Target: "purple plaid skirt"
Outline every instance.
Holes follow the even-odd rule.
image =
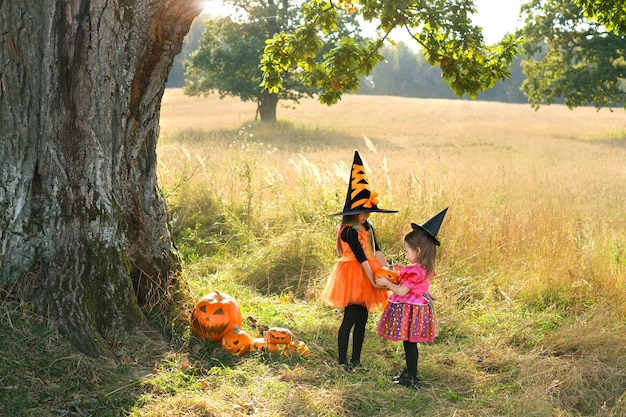
[[[433,342],[435,337],[435,320],[434,313],[429,305],[416,305],[404,303],[395,303],[389,302],[382,314],[378,323],[377,332],[378,335],[392,341],[427,342]]]

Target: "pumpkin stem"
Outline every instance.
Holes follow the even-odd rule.
[[[233,331],[235,334],[239,334],[239,330],[237,324],[234,324],[233,327]]]

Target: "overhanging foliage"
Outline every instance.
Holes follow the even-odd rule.
[[[277,34],[267,41],[261,65],[263,72],[262,86],[275,93],[283,89],[286,74],[301,69],[303,78],[307,84],[314,86],[320,91],[320,102],[327,104],[336,104],[344,91],[355,91],[359,86],[360,75],[368,75],[382,58],[379,52],[384,45],[391,31],[397,28],[404,28],[421,47],[429,64],[439,66],[442,71],[442,77],[456,95],[467,94],[472,97],[494,86],[497,81],[509,78],[511,63],[517,51],[518,41],[512,36],[505,37],[500,43],[491,46],[485,45],[481,28],[472,23],[470,14],[475,13],[473,0],[445,0],[412,2],[396,1],[348,1],[310,0],[302,6],[303,23],[292,31]],[[320,35],[335,30],[339,15],[344,12],[356,14],[369,22],[377,21],[377,37],[366,43],[357,43],[345,38],[335,47],[325,53],[321,51]]]

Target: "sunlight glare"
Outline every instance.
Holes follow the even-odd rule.
[[[522,26],[518,16],[520,7],[524,0],[475,0],[475,5],[477,10],[477,14],[472,16],[472,20],[483,28],[483,33],[485,40],[488,44],[496,42],[508,32],[514,32],[517,27]],[[207,14],[215,17],[222,17],[231,16],[235,13],[232,6],[224,4],[222,0],[207,0],[202,2],[203,6],[203,14]],[[403,30],[394,31],[392,38],[398,41],[404,42],[410,46],[415,44],[407,33]],[[376,23],[362,22],[361,23],[365,35],[370,36],[374,35]]]
[[[208,14],[215,17],[220,16],[224,17],[232,14],[233,10],[231,6],[225,5],[222,1],[218,0],[203,1],[203,9],[202,14]]]

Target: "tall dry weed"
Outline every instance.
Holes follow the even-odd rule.
[[[167,144],[167,153],[160,152],[160,164],[171,171],[176,162],[169,159],[169,155],[178,155],[187,164],[179,176],[191,171],[200,183],[209,182],[216,199],[247,225],[250,233],[265,239],[275,237],[284,231],[280,224],[299,224],[332,235],[333,223],[324,215],[339,211],[345,197],[348,164],[354,148],[360,150],[373,189],[379,193],[382,207],[398,209],[399,215],[373,215],[379,236],[391,257],[401,258],[400,241],[410,222],[421,222],[444,207],[451,206],[442,231],[444,255],[440,262],[440,269],[488,277],[513,297],[542,305],[574,302],[582,308],[594,297],[584,295],[602,291],[618,305],[623,298],[624,288],[618,277],[625,271],[623,243],[626,224],[619,202],[626,198],[626,193],[620,185],[626,178],[621,158],[625,148],[588,139],[603,134],[603,129],[588,129],[594,122],[580,124],[585,126],[578,137],[567,112],[532,113],[517,106],[500,105],[500,111],[487,114],[477,112],[478,103],[450,103],[466,110],[465,115],[443,107],[442,102],[422,100],[423,106],[387,112],[396,115],[412,113],[419,124],[408,125],[395,142],[377,127],[381,124],[398,133],[399,124],[375,120],[365,106],[359,118],[360,128],[350,148],[316,148],[312,142],[296,153],[282,149],[282,142],[290,149],[311,128],[282,125],[275,132],[262,125],[244,124],[228,145],[225,138],[193,141],[195,158],[187,153],[191,143]],[[608,115],[585,112],[585,118],[610,120],[612,126],[619,122]],[[352,121],[332,126],[340,130],[353,125]],[[299,120],[310,127],[311,113]],[[319,121],[314,129],[331,129]],[[270,152],[260,149],[267,142]],[[387,98],[391,106],[397,99]]]
[[[335,261],[334,240],[338,219],[327,215],[342,211],[353,151],[360,150],[372,189],[379,193],[380,207],[398,210],[398,214],[372,214],[378,238],[390,261],[404,261],[401,240],[413,221],[420,224],[445,207],[450,207],[440,233],[442,244],[432,291],[437,298],[441,326],[436,345],[426,349],[425,375],[454,385],[459,392],[445,394],[461,404],[455,410],[462,414],[464,399],[480,405],[483,415],[538,416],[621,415],[625,375],[614,370],[624,368],[623,324],[626,313],[626,222],[623,207],[626,195],[625,141],[610,132],[625,131],[622,116],[583,109],[572,111],[556,106],[535,112],[522,106],[489,103],[347,96],[332,110],[307,101],[295,110],[284,111],[293,122],[281,122],[276,130],[244,121],[240,125],[186,141],[170,133],[159,149],[160,180],[166,190],[185,190],[167,193],[178,238],[186,244],[189,253],[205,253],[206,259],[194,263],[202,285],[243,285],[260,294],[275,296],[289,290],[313,303]],[[245,146],[256,151],[242,153],[239,126],[246,126]],[[220,250],[202,252],[208,242]],[[271,146],[272,152],[259,152],[259,146]]]

